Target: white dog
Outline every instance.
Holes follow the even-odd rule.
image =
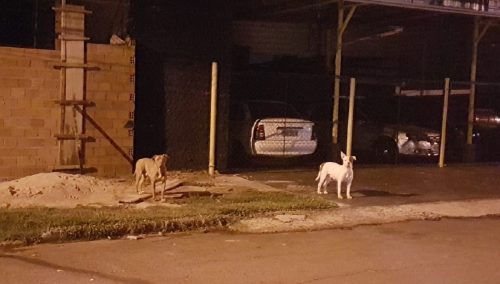
[[[169,156],[165,154],[161,155],[155,155],[151,158],[144,158],[137,160],[134,173],[136,189],[137,193],[139,193],[145,178],[149,178],[152,185],[152,189],[153,199],[156,199],[156,194],[155,185],[157,181],[163,182],[164,187],[161,193],[161,197],[163,200],[166,182],[166,164]]]
[[[357,159],[354,155],[350,157],[341,152],[342,165],[334,162],[327,162],[320,165],[318,174],[315,180],[318,181],[317,192],[319,194],[321,194],[321,190],[323,187],[323,194],[327,194],[328,192],[326,188],[331,180],[337,180],[337,195],[338,199],[343,199],[341,192],[341,183],[344,182],[347,184],[347,188],[346,193],[348,199],[352,199],[352,196],[350,194],[350,190],[353,179],[353,161]]]

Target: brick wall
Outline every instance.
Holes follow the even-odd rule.
[[[90,167],[95,167],[100,175],[109,176],[117,176],[131,174],[132,166],[125,155],[131,160],[133,148],[133,129],[125,127],[129,120],[134,120],[135,80],[135,47],[87,44],[87,62],[98,66],[100,71],[87,71],[87,100],[94,102],[96,106],[87,108],[88,115],[110,136],[111,140],[107,139],[95,126],[90,123],[86,122],[87,133],[97,140],[93,143],[86,143],[86,162]]]
[[[0,52],[0,178],[12,178],[50,170],[50,165],[55,165],[57,156],[57,142],[54,136],[57,131],[59,111],[54,101],[59,98],[59,72],[52,67],[52,63],[60,59],[57,51],[9,48],[1,47]]]
[[[53,136],[59,133],[60,113],[60,106],[54,102],[60,98],[60,71],[53,68],[54,64],[58,63],[60,56],[59,51],[0,47],[0,179],[9,179],[52,170],[57,163],[58,152],[57,139]],[[97,127],[86,121],[86,133],[94,137],[96,142],[86,143],[86,167],[91,167],[97,170],[96,174],[103,176],[117,176],[131,173],[132,167],[130,163],[133,137],[133,132],[124,127],[134,110],[134,98],[135,49],[124,46],[113,46],[89,44],[87,48],[87,63],[99,65],[100,70],[87,72],[86,100],[95,102],[95,106],[87,108],[87,112],[103,130],[104,134],[97,130]]]

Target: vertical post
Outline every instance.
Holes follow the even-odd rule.
[[[440,168],[444,167],[445,154],[446,138],[447,121],[448,109],[448,104],[450,89],[450,78],[445,78],[444,89],[444,101],[443,103],[442,122],[441,136],[440,147],[439,166]]]
[[[471,84],[470,87],[470,91],[468,111],[468,116],[467,139],[467,145],[471,145],[472,143],[473,126],[474,114],[474,106],[475,102],[476,86],[477,60],[479,37],[479,20],[481,19],[477,15],[474,20],[473,42],[472,55],[470,76],[470,80]]]
[[[351,6],[351,7],[347,15],[344,20],[344,0],[338,0],[338,19],[337,34],[336,43],[335,66],[334,91],[334,98],[332,120],[333,125],[332,130],[332,140],[333,144],[337,144],[338,142],[339,114],[340,83],[341,67],[342,56],[343,34],[346,29],[356,10],[357,6]]]
[[[332,138],[333,144],[338,144],[338,129],[339,109],[340,87],[341,61],[342,57],[342,32],[344,24],[344,0],[338,0],[338,20],[337,29],[336,48],[335,63],[334,94],[333,111],[333,115],[332,119],[333,121],[332,134]]]
[[[60,101],[62,102],[66,101],[66,68],[60,68]],[[62,134],[65,132],[65,128],[66,106],[62,105],[60,109],[60,118],[59,133]],[[58,140],[58,165],[64,165],[64,144],[63,140]],[[60,55],[61,55],[60,59],[63,64],[67,62],[66,57],[67,59],[66,50],[66,41],[62,39],[60,41]],[[61,10],[60,15],[61,35],[64,39],[66,26],[65,21],[65,12]],[[64,0],[62,2],[63,8],[65,4]]]
[[[355,95],[356,83],[356,79],[354,78],[350,78],[350,85],[349,106],[348,120],[347,137],[346,154],[349,158],[350,157],[352,153],[352,137],[353,129],[354,111]]]
[[[91,13],[82,6],[74,5],[67,5],[65,0],[61,0],[61,6],[52,8],[56,11],[60,23],[56,23],[56,31],[59,35],[56,44],[60,48],[61,54],[61,81],[60,85],[61,89],[61,110],[60,133],[57,135],[69,135],[69,140],[63,140],[64,138],[58,137],[59,159],[57,167],[62,166],[73,169],[77,166],[82,171],[84,160],[84,140],[79,139],[84,131],[84,118],[82,114],[78,113],[74,107],[63,103],[67,100],[81,101],[85,100],[85,42],[84,44],[85,15]],[[77,66],[68,69],[68,64]]]
[[[217,102],[217,89],[218,71],[218,67],[216,62],[212,62],[211,75],[211,99],[210,122],[210,126],[209,149],[209,167],[208,171],[210,176],[213,176],[215,171],[215,151],[216,129]]]

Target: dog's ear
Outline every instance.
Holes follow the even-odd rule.
[[[341,152],[341,157],[343,160],[346,156],[344,152],[342,150]]]
[[[356,160],[356,156],[353,156],[351,157],[354,162]]]

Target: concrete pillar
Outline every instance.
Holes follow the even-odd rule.
[[[56,15],[56,32],[58,36],[56,40],[56,47],[61,53],[61,63],[59,64],[61,75],[61,101],[85,101],[85,44],[84,40],[85,16],[89,12],[85,10],[83,6],[71,5],[67,5],[64,0],[61,6],[54,8]],[[76,111],[72,105],[61,105],[60,135],[73,135],[77,136],[84,133],[84,120],[82,114]],[[59,165],[80,165],[84,163],[83,158],[83,144],[81,139],[76,138],[74,139],[60,139],[59,144],[60,148]]]

